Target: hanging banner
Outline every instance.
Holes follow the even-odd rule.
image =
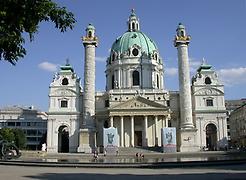
[[[118,133],[116,128],[112,127],[108,128],[104,128],[103,131],[103,136],[104,142],[103,140],[104,149],[105,153],[110,154],[117,154],[118,152]]]
[[[161,129],[162,133],[162,138],[163,152],[166,153],[173,153],[177,151],[176,148],[176,128],[174,127],[171,127],[167,128],[163,128]]]

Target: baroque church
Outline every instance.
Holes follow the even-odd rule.
[[[51,153],[58,152],[82,152],[89,153],[93,152],[96,148],[103,147],[103,128],[114,127],[117,129],[119,142],[118,147],[144,147],[163,146],[162,140],[161,129],[167,127],[176,127],[176,132],[177,150],[181,152],[194,152],[206,149],[211,150],[215,150],[226,147],[227,143],[227,133],[226,112],[224,98],[224,86],[220,82],[217,75],[212,66],[202,62],[195,75],[191,79],[190,76],[188,53],[188,47],[191,37],[187,35],[185,27],[180,23],[177,28],[174,40],[174,47],[177,48],[179,71],[179,92],[167,90],[164,84],[164,72],[163,62],[156,44],[153,40],[140,30],[140,25],[139,20],[133,9],[127,21],[128,27],[127,31],[113,42],[109,56],[106,62],[106,90],[103,92],[95,92],[95,60],[96,48],[98,44],[98,39],[95,32],[95,27],[89,24],[86,29],[86,34],[81,38],[85,49],[84,72],[84,80],[83,89],[80,83],[80,79],[76,74],[72,66],[67,62],[54,76],[53,80],[50,85],[49,98],[48,123],[47,138],[47,151]]]

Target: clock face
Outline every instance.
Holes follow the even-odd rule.
[[[132,53],[134,56],[138,56],[139,52],[138,49],[134,48],[132,51]]]

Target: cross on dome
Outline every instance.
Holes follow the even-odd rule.
[[[206,61],[204,57],[203,57],[202,61],[202,65],[205,65],[206,63]]]
[[[135,9],[133,7],[131,10],[131,16],[136,16],[135,11]]]
[[[66,66],[67,66],[71,65],[69,63],[69,58],[67,58],[66,61]]]

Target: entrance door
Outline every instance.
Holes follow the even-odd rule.
[[[135,131],[134,134],[134,146],[142,146],[142,131]]]
[[[213,124],[208,124],[206,127],[206,147],[209,148],[207,149],[211,151],[216,150],[217,144],[217,129],[215,125]]]
[[[69,134],[68,127],[66,126],[61,126],[60,128],[59,126],[58,141],[58,152],[65,153],[69,152]]]

